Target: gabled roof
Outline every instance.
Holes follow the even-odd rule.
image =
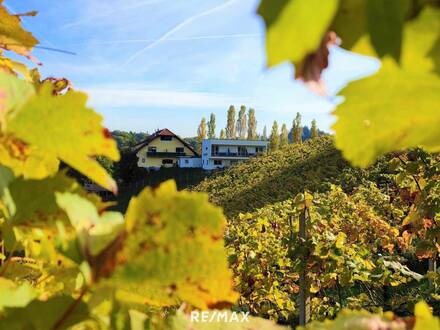
[[[138,151],[149,144],[149,143],[158,138],[162,136],[171,136],[176,138],[177,139],[189,149],[198,157],[200,157],[200,155],[195,151],[191,145],[182,139],[177,135],[165,127],[164,129],[159,130],[152,134],[143,141],[142,141],[138,143],[132,147],[133,152],[137,152]]]

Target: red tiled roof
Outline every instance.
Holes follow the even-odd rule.
[[[197,156],[199,156],[199,154],[194,150],[192,146],[178,136],[167,128],[166,128],[159,130],[154,133],[148,137],[144,140],[133,146],[133,151],[136,152],[140,150],[142,148],[147,145],[152,141],[161,136],[172,136],[176,138],[180,141],[188,148]]]
[[[177,138],[177,135],[176,135],[172,132],[166,128],[161,130],[157,132],[156,131],[157,136],[176,136]]]

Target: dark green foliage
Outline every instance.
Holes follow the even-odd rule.
[[[136,164],[127,160],[129,168],[125,168],[121,166],[122,172],[125,176],[123,177],[124,181],[120,185],[120,191],[119,195],[115,197],[118,203],[116,210],[123,212],[127,209],[128,203],[132,197],[136,195],[146,187],[156,187],[168,180],[175,180],[178,190],[183,190],[198,184],[212,173],[198,168],[162,168],[157,171],[148,171],[142,168],[137,167]]]
[[[125,149],[129,147],[131,147],[147,138],[149,134],[148,133],[138,132],[131,132],[133,131],[128,132],[124,131],[116,130],[111,132],[112,136],[116,141],[120,150]]]

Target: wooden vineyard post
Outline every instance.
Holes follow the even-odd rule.
[[[300,288],[299,295],[299,325],[302,326],[306,325],[310,320],[311,309],[310,302],[310,296],[309,285],[307,281],[307,251],[305,248],[301,257],[302,269],[300,274],[299,283]],[[306,197],[305,195],[304,207],[301,213],[299,221],[299,234],[300,244],[307,244],[307,232],[306,227],[307,221],[309,217],[309,212]]]
[[[429,266],[428,271],[431,272],[437,272],[437,262],[436,257],[434,257],[429,259]],[[431,279],[429,279],[429,286],[430,290],[435,291],[436,289],[436,287],[434,281]]]

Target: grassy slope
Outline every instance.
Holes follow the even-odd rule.
[[[346,170],[353,171],[342,157],[339,151],[335,149],[332,138],[327,136],[310,140],[300,145],[289,145],[276,152],[255,158],[233,167],[218,175],[206,179],[193,189],[197,191],[204,191],[208,193],[212,202],[223,207],[228,216],[234,215],[240,212],[248,212],[274,202],[283,201],[306,189],[312,191],[322,191],[328,189],[330,183],[345,184],[341,181],[348,180]]]

